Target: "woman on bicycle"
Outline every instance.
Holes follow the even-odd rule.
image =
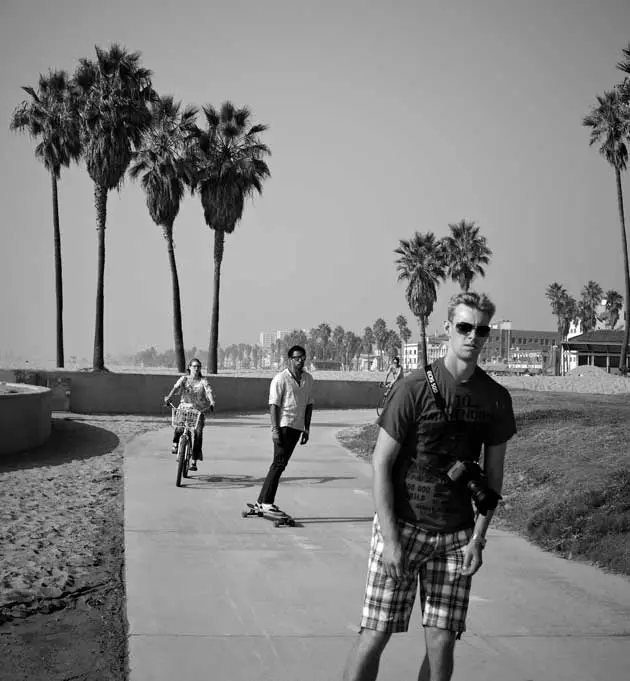
[[[197,471],[197,461],[203,460],[202,449],[203,429],[205,421],[205,413],[214,410],[215,400],[213,391],[207,379],[201,375],[201,361],[194,357],[188,364],[188,374],[180,377],[164,400],[165,404],[169,403],[175,394],[180,396],[180,404],[194,408],[201,412],[197,428],[195,434],[194,443],[189,470]],[[179,439],[183,431],[183,427],[179,427],[174,430],[172,449],[172,454],[177,454]]]
[[[395,383],[400,380],[404,377],[403,369],[400,365],[400,359],[397,355],[393,360],[386,374],[385,380],[383,384],[387,392],[388,392]],[[391,381],[390,379],[391,374]]]

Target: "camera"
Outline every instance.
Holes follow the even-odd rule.
[[[485,516],[489,511],[493,511],[497,506],[499,501],[502,497],[488,485],[488,479],[478,464],[471,461],[461,461],[457,460],[449,469],[446,474],[452,482],[465,484],[471,495],[474,503],[480,514]]]

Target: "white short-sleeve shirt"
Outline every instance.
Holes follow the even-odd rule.
[[[273,378],[270,387],[269,404],[280,407],[280,427],[290,427],[301,431],[305,430],[305,412],[308,405],[313,403],[313,390],[314,380],[311,374],[305,371],[302,374],[301,381],[299,385],[289,370],[285,369]]]

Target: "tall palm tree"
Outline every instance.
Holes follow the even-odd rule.
[[[599,151],[614,170],[616,185],[618,210],[621,229],[621,239],[624,268],[625,294],[625,312],[626,320],[624,337],[622,342],[619,368],[623,375],[627,373],[626,359],[628,343],[630,339],[630,271],[621,179],[621,172],[627,168],[628,154],[626,143],[629,127],[627,109],[627,104],[619,90],[605,92],[603,96],[597,96],[597,104],[583,120],[583,125],[590,128],[590,145],[599,144]],[[630,73],[630,62],[628,66]]]
[[[317,330],[317,336],[318,344],[320,348],[321,352],[321,360],[329,359],[328,354],[328,348],[330,341],[332,333],[331,326],[327,323],[323,322],[318,325]]]
[[[603,291],[600,285],[593,280],[589,280],[583,288],[581,292],[581,300],[579,304],[580,319],[581,319],[584,332],[595,329],[597,320],[597,308],[600,304],[603,297]]]
[[[139,147],[144,132],[151,124],[151,114],[148,104],[155,96],[151,83],[151,72],[140,65],[140,52],[131,52],[114,43],[107,51],[96,46],[96,60],[81,59],[74,77],[80,121],[83,155],[88,173],[93,182],[98,244],[98,261],[93,370],[104,371],[104,296],[105,238],[107,199],[109,191],[120,186],[131,161],[134,150]]]
[[[406,282],[406,298],[411,311],[418,320],[420,335],[420,358],[424,367],[428,363],[426,343],[426,325],[431,314],[437,298],[437,288],[446,275],[446,268],[442,242],[437,240],[433,231],[422,234],[417,232],[410,240],[400,240],[400,246],[393,251],[399,256],[395,261],[398,273],[398,280]]]
[[[608,328],[612,330],[614,329],[619,320],[621,310],[623,306],[623,296],[615,290],[610,289],[604,295],[606,301],[605,305],[606,311],[606,320]]]
[[[343,342],[345,334],[345,331],[343,327],[338,325],[333,329],[331,339],[334,350],[334,359],[338,361],[343,361]]]
[[[374,336],[376,343],[378,354],[378,366],[379,370],[383,370],[383,352],[388,331],[386,322],[383,318],[379,318],[374,322],[373,327]]]
[[[58,197],[58,181],[61,175],[61,167],[68,167],[72,161],[78,161],[81,150],[77,120],[73,113],[69,97],[69,78],[64,70],[53,70],[46,76],[40,74],[37,89],[26,86],[22,88],[31,98],[21,102],[14,111],[10,120],[10,130],[23,131],[38,141],[35,150],[35,156],[44,166],[50,175],[52,188],[55,278],[56,314],[56,363],[59,368],[64,368],[63,296],[61,242]]]
[[[552,311],[557,320],[557,327],[562,341],[564,338],[564,308],[568,294],[566,288],[557,282],[553,282],[552,284],[548,285],[545,291],[545,297],[549,300]]]
[[[146,194],[146,203],[152,219],[156,225],[160,226],[166,243],[172,283],[174,344],[178,371],[183,373],[186,368],[182,322],[180,289],[174,249],[173,228],[187,184],[191,186],[194,182],[194,164],[190,154],[191,144],[197,130],[195,123],[197,109],[189,105],[182,110],[180,102],[174,102],[172,95],[156,99],[151,105],[152,125],[143,134],[139,150],[134,155],[128,172],[132,179],[140,178],[141,185]]]
[[[472,281],[478,276],[485,277],[485,266],[489,264],[492,251],[488,248],[486,238],[479,234],[480,229],[475,223],[462,219],[458,223],[448,224],[451,234],[443,239],[446,262],[446,277],[459,284],[462,290],[469,291]]]
[[[262,194],[262,182],[271,175],[264,158],[271,153],[268,147],[260,141],[260,134],[267,129],[267,125],[257,124],[250,126],[251,111],[247,108],[235,108],[231,102],[224,102],[219,111],[211,106],[203,107],[207,127],[199,133],[196,151],[196,189],[199,193],[206,223],[214,232],[214,286],[211,319],[208,370],[211,374],[217,374],[217,355],[219,320],[219,302],[221,267],[224,253],[225,235],[232,233],[243,214],[245,200],[255,192]]]
[[[365,327],[364,332],[362,337],[361,348],[363,352],[367,354],[367,365],[368,371],[370,368],[370,357],[375,340],[374,335],[373,329],[370,327]]]

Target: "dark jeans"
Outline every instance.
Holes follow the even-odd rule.
[[[205,422],[205,414],[201,414],[198,427],[195,433],[194,441],[193,445],[192,458],[196,460],[203,460],[203,456],[201,451],[203,439],[203,430]],[[183,427],[179,427],[174,429],[173,443],[177,444],[181,435],[183,432]]]
[[[274,443],[273,461],[270,467],[258,498],[258,503],[274,503],[277,490],[280,479],[301,436],[302,432],[298,430],[288,427],[280,427],[280,445]]]

